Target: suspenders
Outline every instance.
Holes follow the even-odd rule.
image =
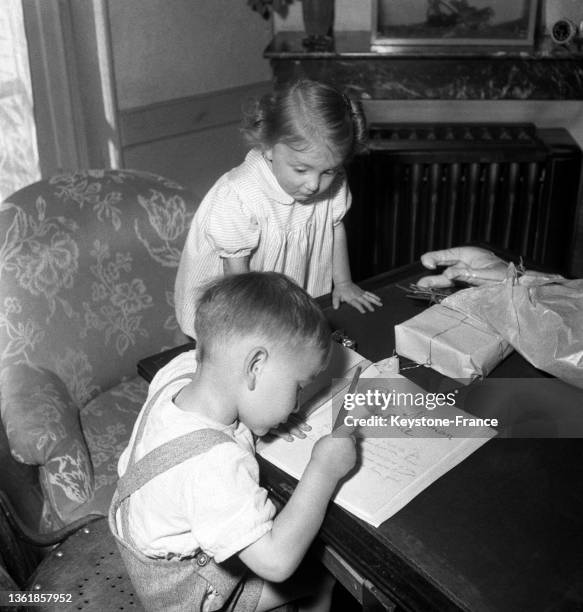
[[[126,471],[119,479],[112,503],[114,518],[118,507],[121,507],[122,537],[133,546],[134,542],[131,537],[128,523],[129,507],[129,497],[153,478],[192,457],[206,452],[215,445],[235,441],[223,432],[209,428],[194,431],[169,441],[155,448],[139,460],[135,462],[135,455],[136,447],[142,437],[147,419],[153,406],[167,386],[190,376],[181,376],[173,379],[165,386],[158,390],[148,403],[142,413],[130,455]]]

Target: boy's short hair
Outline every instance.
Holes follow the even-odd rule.
[[[197,302],[195,320],[195,331],[197,347],[201,352],[201,357],[215,345],[223,343],[236,336],[256,334],[293,349],[309,345],[327,352],[330,347],[330,329],[322,311],[310,295],[288,277],[277,272],[248,272],[218,278],[207,284]]]

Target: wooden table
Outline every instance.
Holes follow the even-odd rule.
[[[366,609],[410,610],[414,611],[447,610],[528,612],[583,610],[583,440],[579,438],[494,438],[416,497],[412,502],[376,529],[331,503],[320,533],[323,560]],[[334,329],[342,329],[357,342],[357,350],[373,362],[392,354],[394,346],[394,325],[419,313],[427,304],[409,299],[398,285],[406,285],[423,274],[420,265],[414,264],[368,280],[361,285],[379,294],[385,306],[364,316],[344,304],[338,311],[332,310],[329,296],[318,299]],[[274,496],[285,502],[297,481],[260,458],[263,482]],[[546,377],[514,352],[489,377],[500,378],[540,379]],[[418,368],[407,372],[426,389],[449,382],[430,368]],[[583,392],[564,384],[566,401],[578,403],[583,417]]]
[[[373,528],[334,505],[330,507],[321,531],[321,540],[328,545],[327,562],[368,609],[499,611],[583,610],[583,439],[535,439],[493,439],[424,491],[403,509],[378,528]],[[409,299],[398,285],[406,285],[422,275],[421,266],[414,264],[371,279],[361,285],[380,294],[384,307],[364,316],[347,306],[332,311],[329,297],[319,299],[333,328],[342,330],[357,342],[357,351],[372,361],[391,355],[394,347],[394,325],[420,313],[428,304]],[[490,376],[497,378],[539,379],[546,376],[514,352]],[[263,461],[262,470],[265,483],[276,494],[288,495],[295,480]],[[447,379],[427,368],[408,370],[409,375],[426,388],[447,383]],[[571,404],[578,397],[583,418],[583,393],[565,384],[565,396]]]

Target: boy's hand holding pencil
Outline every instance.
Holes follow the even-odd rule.
[[[357,457],[355,440],[352,434],[355,433],[355,428],[346,426],[342,422],[338,427],[334,426],[332,433],[322,437],[316,443],[312,451],[312,461],[322,461],[325,471],[329,472],[331,477],[335,477],[339,479],[346,475],[355,465]],[[362,368],[358,366],[355,371],[347,393],[354,393],[357,387]],[[344,411],[342,408],[339,414],[342,415]]]
[[[330,478],[334,478],[338,480],[343,477],[353,468],[356,463],[357,456],[355,440],[351,435],[346,435],[341,437],[337,437],[332,434],[328,434],[319,439],[313,446],[310,463],[315,462],[320,465],[320,469],[328,474]]]

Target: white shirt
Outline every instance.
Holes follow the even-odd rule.
[[[289,276],[315,298],[332,291],[332,266],[334,226],[340,222],[351,205],[351,195],[344,175],[339,173],[328,190],[312,203],[306,204],[297,202],[281,188],[270,167],[259,150],[253,149],[248,153],[244,162],[221,177],[206,195],[194,216],[181,258],[175,285],[175,302],[177,319],[183,332],[194,338],[194,319],[195,303],[201,287],[212,278],[223,275],[222,258],[250,256],[250,270],[281,272]]]
[[[141,440],[136,449],[135,460],[139,459],[158,446],[191,431],[204,428],[213,428],[227,433],[236,442],[217,445],[207,452],[196,456],[154,478],[131,496],[129,506],[129,524],[132,537],[138,549],[149,557],[191,556],[199,547],[219,563],[256,541],[271,529],[276,510],[265,489],[259,486],[259,469],[254,454],[254,444],[251,432],[242,422],[226,426],[194,413],[182,410],[174,404],[173,398],[190,379],[186,377],[166,387],[151,409]],[[179,375],[193,373],[196,369],[195,351],[189,351],[178,356],[158,372],[151,383],[148,398],[152,397],[160,388]],[[128,446],[121,455],[118,466],[119,476],[125,472],[138,423],[142,419],[140,413]],[[117,523],[120,534],[122,529],[118,510]]]

